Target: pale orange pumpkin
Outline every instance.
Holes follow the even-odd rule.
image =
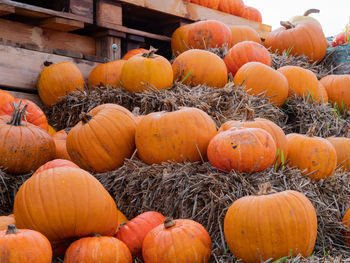
[[[336,151],[337,157],[337,167],[339,167],[344,171],[350,171],[350,138],[344,137],[337,137],[331,136],[333,137],[328,137],[327,140],[332,144]],[[348,134],[344,134],[345,137]]]
[[[241,17],[245,18],[249,20],[255,21],[259,23],[262,23],[262,16],[259,10],[253,7],[249,6],[244,6],[243,12],[241,16]]]
[[[101,64],[95,67],[91,72],[88,79],[88,87],[93,88],[97,86],[104,86],[119,87],[121,86],[120,82],[120,78],[121,72],[125,62],[125,60],[115,60],[117,61],[113,61],[103,64]]]
[[[244,4],[242,0],[220,0],[220,1],[218,9],[223,12],[224,12],[237,16],[242,16],[242,15],[244,11]]]
[[[13,214],[11,214],[7,216],[0,216],[0,231],[5,230],[7,230],[9,224],[10,225],[12,224],[15,225],[15,219]]]
[[[261,44],[262,42],[260,37],[256,30],[255,30],[249,26],[239,25],[230,25],[229,27],[231,31],[232,39],[230,47],[231,47],[240,42],[245,41],[253,41],[258,43]]]
[[[55,159],[53,160],[48,162],[38,168],[33,175],[33,176],[43,171],[50,169],[61,167],[71,167],[80,168],[72,162],[68,160],[62,159]]]
[[[0,88],[0,108],[2,108],[2,106],[12,102],[15,100],[14,96],[10,93],[4,90],[1,90]]]
[[[346,74],[344,75],[329,75],[325,77],[320,80],[321,83],[325,88],[327,92],[329,101],[332,105],[342,111],[350,108],[350,91],[348,87],[350,86],[350,74]]]
[[[182,53],[190,49],[190,48],[188,45],[188,28],[191,26],[189,25],[185,25],[176,29],[172,35],[171,40],[171,46],[172,52],[174,56],[177,56]]]

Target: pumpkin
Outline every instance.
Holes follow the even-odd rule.
[[[84,89],[84,80],[82,74],[77,66],[71,62],[61,62],[61,63],[49,65],[42,70],[40,74],[37,87],[39,95],[41,99],[46,106],[51,106],[59,101],[61,97],[63,97],[72,92],[75,91]]]
[[[244,41],[237,44],[230,49],[226,54],[224,59],[228,72],[234,76],[239,69],[241,67],[245,64],[249,62],[254,62],[252,61],[260,62],[268,66],[271,66],[271,56],[268,50],[264,46],[253,41]]]
[[[52,136],[55,132],[56,134],[56,130],[50,125],[48,125],[48,131],[49,135],[51,135]]]
[[[1,90],[0,88],[0,108],[2,108],[4,104],[5,105],[14,101],[15,100],[14,96],[10,93],[4,90]]]
[[[288,155],[289,165],[292,167],[296,167],[301,170],[303,175],[309,177],[310,179],[317,180],[323,179],[332,176],[334,172],[337,165],[337,155],[335,149],[330,142],[325,139],[318,137],[312,137],[312,133],[309,132],[308,135],[304,135],[292,133],[287,135],[288,145]]]
[[[288,95],[288,82],[284,75],[268,66],[259,62],[248,62],[239,69],[236,74],[234,78],[234,83],[236,86],[243,85],[244,90],[249,94],[257,96],[263,96],[268,98],[271,103],[277,106],[282,106],[284,103]]]
[[[219,47],[230,46],[232,37],[231,32],[228,26],[223,23],[219,21],[213,20],[202,21],[196,22],[190,25],[187,30],[188,30],[188,47],[195,49],[204,49],[215,48]]]
[[[259,10],[253,7],[247,6],[245,6],[243,10],[243,14],[240,16],[242,17],[249,20],[255,21],[259,23],[262,23],[262,16]]]
[[[161,224],[166,218],[161,214],[153,211],[149,211],[141,214],[127,222],[126,224],[122,225],[116,234],[116,238],[117,238],[125,243],[133,256],[142,256],[142,244],[146,235],[154,228]]]
[[[329,101],[333,106],[338,108],[339,110],[343,111],[346,109],[350,108],[350,94],[349,90],[350,82],[350,74],[346,74],[348,75],[329,75],[325,77],[320,80],[321,83],[325,88],[327,92]]]
[[[317,93],[316,98],[316,100],[314,101],[321,103],[328,103],[328,99],[329,100],[327,91],[324,86],[319,80],[318,82],[318,89],[316,95]]]
[[[86,237],[78,240],[72,243],[67,250],[64,259],[64,263],[98,263],[113,263],[111,262],[120,263],[132,263],[132,257],[130,252],[127,246],[121,241],[113,237],[101,236],[97,235],[93,237]]]
[[[349,45],[350,41],[350,32],[344,32],[337,34],[333,40],[332,42],[332,46],[335,47],[343,45]]]
[[[114,170],[122,166],[125,158],[130,158],[135,150],[135,135],[136,123],[133,114],[123,107],[113,104],[104,104],[96,107],[86,114],[82,114],[82,121],[72,128],[67,137],[66,143],[67,151],[73,162],[83,169],[96,172],[104,172]],[[131,58],[129,61],[135,58]]]
[[[34,175],[46,170],[61,167],[72,167],[79,168],[77,165],[72,162],[68,160],[62,159],[55,159],[51,161],[50,161],[39,167],[33,175]]]
[[[309,9],[301,16],[295,16],[289,19],[290,22],[292,23],[302,21],[310,21],[316,23],[321,29],[322,27],[319,21],[314,18],[309,16],[309,15],[314,13],[318,13],[321,11],[317,9]]]
[[[122,69],[125,63],[125,60],[115,60],[117,61],[113,61],[103,64],[101,64],[95,67],[91,72],[88,78],[88,84],[90,88],[93,88],[97,86],[104,86],[119,87],[121,86],[120,81],[120,77]]]
[[[164,222],[164,223],[151,230],[146,236],[143,243],[142,253],[145,263],[161,263],[165,262],[170,263],[184,263],[188,262],[195,263],[208,263],[211,253],[211,249],[212,243],[209,235],[205,228],[201,224],[189,219],[180,219],[174,220],[168,217]]]
[[[319,62],[325,57],[327,48],[327,41],[325,36],[321,28],[316,24],[312,22],[304,21],[306,22],[299,22],[295,23],[287,22],[281,22],[282,27],[273,31],[269,33],[265,40],[264,44],[266,48],[271,48],[271,52],[276,52],[280,54],[284,51],[288,51],[290,55],[296,56],[305,54],[304,55],[308,57],[310,61],[315,62]]]
[[[128,220],[126,216],[119,210],[117,212],[118,224],[117,231],[118,233],[119,228],[127,222],[128,222]]]
[[[147,49],[140,48],[138,49],[133,49],[129,51],[124,55],[122,59],[125,60],[127,60],[135,55],[140,54],[142,54],[148,51]]]
[[[55,143],[56,149],[56,153],[55,157],[58,159],[62,159],[71,160],[71,159],[67,151],[66,144],[67,137],[68,135],[68,131],[66,130],[62,130],[57,132],[52,136],[52,137]]]
[[[5,230],[9,227],[7,226],[12,224],[15,225],[15,219],[13,214],[11,214],[7,216],[0,216],[0,231]]]
[[[347,229],[350,229],[350,209],[348,209],[343,217],[342,222],[345,227],[347,227]],[[350,230],[347,230],[345,231],[344,232],[345,243],[350,247]]]
[[[211,139],[216,135],[217,131],[215,124],[211,117],[201,110],[194,108],[184,107],[179,110],[172,112],[156,112],[143,116],[138,125],[137,124],[135,139],[138,155],[142,161],[148,164],[156,163],[160,164],[167,161],[177,161],[175,162],[189,161],[194,162],[206,159],[206,155],[207,147]]]
[[[345,137],[348,134],[344,134],[344,137],[329,137],[327,139],[333,146],[335,148],[337,157],[337,167],[339,167],[344,171],[350,171],[350,138]]]
[[[240,42],[245,41],[253,41],[258,43],[261,44],[262,42],[260,37],[256,30],[248,26],[240,25],[230,25],[229,27],[231,31],[232,39],[230,47],[234,46],[235,45]]]
[[[197,4],[205,7],[217,10],[218,9],[220,0],[191,0],[191,3]]]
[[[27,180],[22,185],[16,195],[14,205],[14,214],[16,219],[16,223],[19,228],[26,228],[38,231],[45,235],[51,241],[61,241],[73,238],[82,237],[96,233],[100,233],[101,235],[112,236],[115,232],[118,224],[116,215],[117,211],[116,205],[113,199],[96,178],[87,172],[79,168],[65,166],[52,169],[47,169],[31,177]]]
[[[185,51],[190,49],[188,45],[188,29],[190,25],[183,25],[185,26],[178,27],[174,32],[172,35],[171,40],[171,48],[173,55],[173,56],[177,56]]]
[[[53,139],[47,132],[40,128],[29,123],[21,123],[27,107],[26,104],[22,109],[20,105],[16,105],[12,114],[12,116],[6,115],[0,116],[0,167],[3,167],[8,173],[15,174],[24,174],[35,170],[43,164],[53,159],[55,154],[55,145]]]
[[[228,76],[226,66],[224,62],[220,57],[213,53],[205,50],[192,49],[184,52],[177,57],[174,62],[172,66],[175,80],[179,81],[184,84],[189,85],[193,87],[199,85],[206,85],[210,87],[217,88],[221,88],[225,86],[227,82]]]
[[[242,0],[220,0],[218,9],[223,12],[231,14],[237,16],[242,16],[242,15],[244,11],[244,4]]]
[[[261,185],[258,195],[246,196],[234,201],[227,211],[224,221],[224,234],[229,248],[236,258],[248,263],[264,262],[268,260],[275,261],[285,257],[294,257],[300,253],[303,257],[307,257],[311,255],[314,247],[317,233],[317,218],[315,210],[312,204],[306,196],[299,192],[291,190],[275,193],[269,184]]]
[[[27,229],[17,229],[14,224],[10,224],[6,230],[0,231],[1,262],[6,262],[11,263],[22,262],[45,263],[50,263],[52,260],[52,250],[49,242],[46,237],[39,233],[35,231]]]
[[[241,121],[229,121],[223,124],[220,128],[218,132],[226,131],[233,127],[256,128],[260,128],[268,132],[273,138],[276,144],[277,150],[277,163],[278,165],[286,163],[288,150],[287,143],[287,139],[285,134],[283,130],[277,125],[273,122],[263,118],[254,118],[255,116],[254,110],[250,109],[246,106],[245,115]]]
[[[149,51],[142,54],[136,55],[127,60],[123,66],[120,78],[123,88],[130,92],[140,92],[152,89],[157,90],[167,89],[172,85],[173,81],[173,73],[171,65],[169,61],[163,57],[155,54],[156,49],[151,48]]]
[[[272,165],[276,159],[277,149],[276,144],[270,133],[260,128],[232,128],[230,129],[219,133],[210,141],[207,152],[209,162],[215,167],[223,171],[232,171],[230,170],[249,173],[263,171]]]

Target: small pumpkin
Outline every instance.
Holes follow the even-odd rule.
[[[315,209],[312,204],[306,196],[299,192],[290,190],[276,193],[271,188],[270,184],[261,185],[258,195],[246,196],[234,201],[226,213],[224,223],[224,234],[229,248],[236,258],[242,260],[247,263],[263,262],[267,260],[275,261],[285,257],[293,257],[300,254],[304,257],[310,256],[314,248],[317,232],[317,218]]]
[[[350,92],[348,87],[350,86],[350,74],[346,74],[344,75],[329,75],[325,77],[320,80],[321,83],[325,88],[327,92],[329,101],[333,106],[338,108],[341,111],[343,111],[350,108]]]
[[[217,88],[221,88],[225,86],[227,82],[228,76],[226,66],[224,62],[220,57],[213,53],[205,50],[191,49],[179,55],[174,61],[172,66],[174,75],[174,79],[192,87],[199,85],[206,85],[210,87]]]
[[[244,4],[242,0],[220,0],[219,6],[218,9],[223,12],[231,14],[237,16],[242,16],[242,15],[244,11]]]
[[[333,146],[335,148],[337,156],[337,167],[341,168],[344,171],[350,171],[350,138],[346,137],[349,130],[349,126],[347,126],[346,131],[344,134],[344,137],[334,137],[334,136],[326,138]]]
[[[142,245],[145,237],[148,233],[150,231],[154,228],[161,224],[166,219],[163,215],[157,212],[150,211],[141,214],[134,218],[129,221],[120,227],[115,236],[126,244],[130,251],[133,256],[142,256]]]
[[[236,74],[234,78],[234,84],[240,86],[238,85],[243,85],[244,90],[246,90],[248,94],[259,96],[263,95],[264,97],[268,97],[271,103],[277,106],[282,106],[284,103],[288,95],[288,82],[283,74],[260,62],[248,62],[239,69]]]
[[[220,0],[191,0],[191,3],[197,4],[202,6],[216,10],[218,9]]]
[[[261,39],[259,35],[256,30],[255,30],[249,26],[241,25],[230,25],[229,27],[231,31],[232,39],[230,47],[234,46],[235,45],[240,42],[245,41],[253,41],[260,44],[262,43]]]
[[[122,69],[125,63],[125,60],[115,60],[117,61],[112,61],[107,63],[101,64],[95,67],[91,72],[88,78],[88,86],[91,88],[102,86],[106,87],[107,86],[115,87],[117,88],[121,86],[120,81],[120,77]]]
[[[127,60],[135,55],[142,54],[148,51],[147,49],[140,48],[138,49],[133,49],[129,51],[123,56],[122,60]]]
[[[14,96],[10,93],[4,90],[1,90],[0,88],[0,108],[2,108],[2,106],[12,102],[15,100]]]
[[[126,216],[119,210],[117,212],[118,224],[117,231],[118,233],[119,228],[123,225],[128,222],[128,220]]]
[[[48,131],[49,135],[51,135],[52,136],[55,132],[56,134],[56,130],[50,125],[48,125]]]
[[[45,263],[50,263],[52,260],[52,251],[51,246],[49,242],[46,237],[39,232],[27,229],[17,229],[14,224],[9,224],[6,230],[0,231],[1,262],[22,262]]]
[[[13,214],[11,214],[7,216],[0,216],[0,231],[5,230],[7,230],[9,224],[10,225],[12,224],[15,225],[15,219]]]
[[[205,228],[201,224],[189,219],[180,219],[174,220],[168,217],[163,223],[152,230],[145,237],[142,248],[142,253],[145,263],[183,263],[187,262],[196,263],[208,263],[211,253],[211,249],[212,243],[209,235]]]
[[[86,237],[78,240],[72,243],[66,251],[64,259],[64,263],[98,263],[113,263],[111,262],[120,263],[132,263],[132,257],[130,252],[127,246],[121,241],[113,237],[109,237],[105,236],[96,235],[92,237]]]
[[[79,168],[77,165],[72,162],[68,160],[62,159],[53,159],[55,160],[50,161],[39,167],[33,175],[34,175],[46,170],[61,167],[70,167]]]
[[[259,10],[253,7],[249,6],[244,6],[243,12],[244,13],[240,16],[246,19],[254,21],[260,23],[262,23],[262,16]]]
[[[66,142],[68,135],[68,131],[67,129],[56,132],[52,137],[55,143],[56,149],[55,159],[62,159],[71,160],[71,159],[67,151]]]
[[[350,41],[350,32],[344,32],[337,34],[333,40],[332,42],[332,46],[335,47],[345,45],[349,45]]]
[[[328,103],[328,99],[329,100],[327,91],[323,84],[319,81],[318,82],[318,88],[316,97],[315,101],[321,103]]]
[[[322,27],[319,21],[314,18],[308,15],[315,13],[320,13],[320,10],[316,9],[309,9],[301,16],[295,16],[289,19],[290,22],[293,23],[303,21],[310,21],[316,23],[321,29]]]
[[[350,209],[348,209],[342,219],[342,221],[343,225],[349,229],[350,229]],[[344,233],[344,239],[347,246],[350,247],[350,230],[345,230]]]
[[[39,95],[41,99],[46,106],[52,106],[53,104],[58,102],[61,98],[74,91],[80,90],[84,89],[84,80],[82,74],[77,66],[71,62],[60,62],[62,63],[53,64],[46,67],[41,71],[39,78],[37,87]]]
[[[185,26],[178,27],[174,32],[172,35],[171,40],[171,47],[173,55],[173,56],[177,56],[182,53],[190,49],[190,48],[188,45],[188,29],[190,25],[183,25]]]

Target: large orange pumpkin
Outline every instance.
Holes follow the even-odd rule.
[[[242,0],[220,0],[220,1],[218,9],[223,12],[224,12],[237,16],[242,16],[242,15],[244,11],[244,4]]]
[[[191,26],[189,25],[185,25],[176,29],[172,35],[171,40],[171,46],[172,52],[174,56],[177,56],[185,51],[190,49],[190,47],[188,45],[188,28]]]
[[[0,231],[5,230],[7,230],[9,224],[10,225],[12,224],[15,225],[15,219],[13,214],[11,214],[7,216],[0,216]]]
[[[191,3],[197,4],[208,8],[215,9],[215,10],[218,9],[220,0],[191,0]]]
[[[248,26],[240,25],[230,25],[229,27],[231,31],[232,39],[230,47],[234,46],[235,45],[240,42],[245,41],[253,41],[258,43],[261,44],[262,42],[260,37],[256,30]]]
[[[149,211],[141,214],[134,218],[129,221],[120,228],[116,234],[116,238],[117,238],[125,243],[133,256],[142,256],[142,244],[146,235],[154,228],[161,224],[166,218],[161,214],[153,211]]]
[[[350,84],[350,74],[347,74],[343,75],[329,75],[325,77],[320,80],[321,83],[325,88],[327,92],[329,101],[333,106],[337,105],[337,109],[338,108],[342,111],[346,109],[346,108],[350,109],[350,92],[349,88]]]
[[[148,50],[141,48],[137,49],[133,49],[129,51],[124,55],[122,59],[125,60],[127,60],[135,55],[140,54],[142,54],[148,51]]]
[[[159,225],[148,233],[143,242],[142,253],[145,263],[165,263],[163,262],[172,263],[187,262],[196,263],[208,263],[211,253],[211,247],[212,243],[209,234],[201,224],[189,219],[180,219],[174,220],[167,218],[164,222],[164,224]]]
[[[67,150],[72,161],[82,168],[86,170],[97,172],[104,172],[113,170],[123,165],[125,158],[130,158],[135,150],[135,135],[136,123],[133,114],[123,107],[113,104],[104,104],[96,107],[86,114],[82,116],[82,121],[72,128],[67,137],[66,144]],[[129,61],[133,59],[132,57]]]
[[[160,163],[168,161],[175,161],[179,162],[186,161],[196,162],[206,158],[207,147],[211,139],[216,135],[217,131],[215,124],[211,117],[201,110],[194,108],[184,107],[179,110],[174,112],[157,112],[146,115],[141,119],[136,129],[135,141],[139,157],[147,164]]]
[[[4,90],[1,90],[0,88],[0,108],[2,108],[2,106],[12,102],[15,100],[14,96],[8,92]]]
[[[269,101],[273,104],[277,106],[282,106],[284,103],[288,95],[288,82],[284,75],[268,66],[259,62],[249,62],[244,65],[239,69],[234,78],[234,85],[242,85],[247,92],[249,94],[257,96],[262,95],[269,98]]]
[[[213,53],[205,50],[192,49],[184,52],[177,57],[173,63],[172,67],[174,75],[174,79],[183,83],[190,86],[205,85],[215,88],[221,88],[225,86],[228,80],[228,76],[226,66],[224,62],[220,57]]]
[[[327,140],[332,144],[336,151],[337,157],[337,167],[341,167],[343,169],[341,170],[350,171],[350,138],[344,137],[328,137]]]
[[[16,221],[16,225],[21,228],[26,228],[38,231],[45,235],[51,241],[62,241],[67,239],[87,236],[97,232],[103,235],[112,236],[115,232],[118,224],[116,215],[117,211],[116,205],[113,199],[96,178],[87,172],[79,168],[65,166],[52,169],[47,169],[31,177],[26,181],[22,185],[16,195],[14,205],[14,213]]]
[[[311,137],[306,135],[296,134],[292,133],[287,135],[288,145],[288,163],[291,167],[295,167],[299,168],[304,176],[307,176],[311,179],[318,180],[326,178],[332,176],[334,172],[337,165],[337,155],[335,149],[330,142],[325,139],[318,137]]]
[[[270,133],[260,128],[233,128],[219,133],[210,141],[207,152],[210,163],[215,167],[223,171],[229,171],[234,170],[240,172],[246,172],[246,173],[262,171],[266,169],[272,165],[276,159],[277,149],[276,144]]]
[[[113,237],[100,236],[99,235],[92,237],[86,237],[78,240],[72,243],[66,251],[64,259],[64,263],[132,263],[132,257],[130,252],[127,246],[121,241]]]
[[[350,248],[350,229],[349,231],[350,227],[350,209],[348,209],[343,217],[342,222],[348,229],[349,230],[345,230],[344,233],[345,242]]]
[[[1,249],[0,256],[1,262],[8,263],[26,262],[33,263],[51,263],[52,259],[52,251],[51,246],[49,242],[46,237],[39,233],[35,231],[26,229],[16,229],[14,224],[8,226],[7,230],[0,231],[0,245]]]
[[[231,205],[226,214],[224,222],[224,228],[225,238],[231,251],[237,259],[240,259],[247,263],[263,262],[269,260],[276,261],[284,257],[295,256],[299,254],[305,257],[310,256],[314,248],[317,232],[317,219],[315,210],[312,204],[306,196],[299,192],[290,190],[277,193],[269,190],[269,186],[263,186],[257,196],[246,196],[237,200]]]
[[[55,159],[53,160],[48,162],[38,168],[33,175],[34,175],[46,170],[61,167],[72,167],[79,168],[77,165],[72,162],[68,160],[62,159]]]
[[[228,72],[234,76],[236,74],[240,67],[249,62],[260,62],[268,66],[271,66],[271,56],[268,50],[263,46],[253,41],[244,41],[237,44],[230,49],[225,56],[224,61],[226,65]]]
[[[262,23],[262,16],[259,10],[253,7],[247,6],[245,6],[242,13],[241,17],[245,18],[249,20],[255,21],[261,23]]]
[[[319,62],[323,59],[326,54],[327,46],[327,41],[323,32],[321,28],[313,22],[305,21],[303,22],[298,22],[294,23],[286,22],[281,22],[282,27],[271,32],[269,34],[266,38],[264,44],[266,48],[271,48],[272,52],[277,52],[281,54],[284,51],[288,51],[292,55],[300,55],[304,54],[306,56],[312,61]]]
[[[51,136],[44,130],[32,124],[22,122],[27,106],[26,104],[22,109],[18,104],[13,111],[12,116],[6,115],[0,116],[0,167],[4,168],[8,173],[17,174],[24,174],[35,170],[43,164],[53,159],[55,155],[55,145]]]
[[[117,61],[113,61],[103,64],[101,64],[95,67],[91,72],[88,79],[88,87],[93,88],[97,86],[104,86],[119,87],[121,86],[120,82],[120,78],[121,72],[125,62],[125,60],[115,60]]]
[[[60,159],[62,159],[71,160],[71,159],[67,151],[66,142],[68,134],[66,130],[62,130],[57,132],[52,136],[56,146],[56,153],[55,158]]]
[[[39,95],[41,99],[46,106],[51,106],[59,101],[61,97],[63,97],[72,92],[78,90],[84,89],[84,80],[82,74],[77,66],[71,62],[62,62],[60,63],[51,65],[46,67],[41,71],[37,87]]]

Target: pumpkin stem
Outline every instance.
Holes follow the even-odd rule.
[[[47,67],[53,64],[53,62],[48,61],[44,61],[43,65],[46,67]]]
[[[79,117],[80,117],[80,119],[83,123],[84,124],[88,123],[88,122],[94,117],[84,112],[82,112]]]
[[[14,234],[18,233],[18,231],[15,225],[13,224],[9,224],[7,229],[6,234]]]
[[[142,54],[143,57],[149,58],[153,58],[155,57],[154,55],[158,50],[151,46],[149,50]]]
[[[249,108],[247,104],[245,108],[245,113],[243,119],[243,121],[254,121],[255,116],[255,112],[254,110]]]
[[[290,29],[295,28],[295,25],[292,23],[288,21],[281,21],[280,24],[287,29]]]
[[[18,126],[22,126],[22,119],[26,114],[26,109],[28,106],[28,104],[27,104],[21,108],[21,104],[22,102],[21,100],[19,104],[13,103],[13,106],[14,108],[10,122],[6,123],[9,125]]]
[[[262,184],[258,186],[259,189],[258,194],[259,196],[264,195],[266,195],[276,193],[276,191],[272,189],[272,187],[270,183],[271,182],[267,182],[267,183]]]
[[[120,224],[118,228],[119,231],[125,224],[126,226],[126,222],[125,222],[121,224]]]
[[[164,223],[165,229],[168,229],[176,225],[176,222],[172,219],[174,218],[168,217],[164,220]]]
[[[306,11],[303,15],[303,16],[307,16],[313,13],[320,13],[320,10],[318,9],[310,9]]]
[[[67,134],[69,133],[72,128],[70,127],[71,128],[66,128],[64,129]]]
[[[315,133],[316,127],[315,125],[314,125],[310,127],[306,134],[307,136],[312,137],[313,137]]]

